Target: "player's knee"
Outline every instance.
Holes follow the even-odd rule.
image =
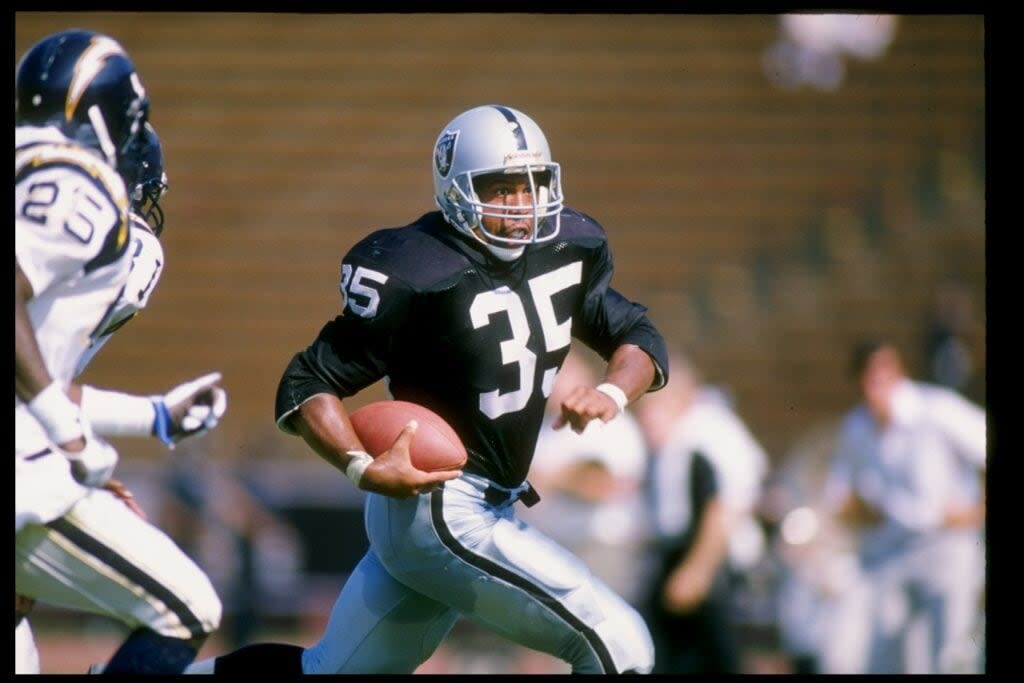
[[[165,603],[167,609],[161,613],[160,617],[146,625],[160,635],[179,638],[188,633],[187,639],[201,642],[219,627],[222,616],[222,603],[208,578],[198,570],[197,575],[189,584],[190,588],[186,594],[179,593],[178,599],[171,604]]]
[[[607,619],[595,629],[607,645],[613,660],[616,673],[650,673],[654,664],[654,645],[649,629],[640,614],[632,608],[626,608],[617,618]]]
[[[195,607],[194,612],[202,631],[200,635],[205,636],[215,631],[220,626],[223,608],[222,603],[211,583],[204,575],[203,590],[197,590],[194,600]]]

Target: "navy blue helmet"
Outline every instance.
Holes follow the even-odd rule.
[[[169,186],[165,170],[161,143],[151,123],[145,122],[142,135],[132,143],[120,166],[120,173],[125,182],[131,203],[132,212],[137,214],[147,222],[158,237],[164,228],[164,213],[158,202]]]
[[[148,115],[149,101],[133,62],[121,45],[109,36],[86,30],[72,29],[53,34],[37,42],[21,59],[16,74],[16,125],[55,125],[67,136],[100,151],[109,163],[116,168],[136,138],[141,135]]]

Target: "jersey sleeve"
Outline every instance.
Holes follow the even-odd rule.
[[[86,152],[61,146],[43,146],[45,149],[16,154],[15,199],[15,255],[19,265],[37,294],[49,288],[55,282],[72,278],[112,262],[123,255],[128,245],[128,203],[123,183],[115,173]]]
[[[295,433],[286,419],[307,400],[317,394],[330,393],[343,398],[354,395],[364,388],[384,377],[398,331],[409,312],[413,292],[389,261],[374,258],[372,250],[360,249],[358,244],[342,262],[342,313],[324,325],[310,346],[294,355],[284,371],[278,387],[275,403],[275,419],[279,428],[288,433]]]
[[[587,283],[581,319],[574,326],[574,335],[607,360],[620,345],[634,344],[650,355],[655,365],[657,375],[649,390],[660,389],[668,380],[668,364],[666,346],[661,334],[648,317],[646,306],[629,300],[610,286],[614,269],[612,257],[606,241],[602,241],[601,246],[597,249],[594,263]]]
[[[75,376],[81,375],[114,333],[131,320],[148,304],[150,298],[158,283],[163,270],[164,256],[162,245],[159,240],[148,228],[141,217],[131,214],[131,222],[129,251],[132,257],[131,266],[127,281],[117,301],[105,327],[97,336],[83,354],[75,370]]]

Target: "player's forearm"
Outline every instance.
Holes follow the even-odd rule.
[[[51,383],[52,379],[47,369],[38,346],[25,302],[33,296],[32,288],[16,261],[15,271],[15,390],[18,397],[27,402],[38,394]]]
[[[79,407],[67,395],[64,389],[50,375],[37,342],[26,304],[33,294],[32,287],[16,262],[15,267],[15,387],[16,395],[25,402],[29,411],[36,419],[54,443],[69,452],[79,452],[85,445]]]
[[[34,336],[26,315],[23,322],[20,312],[15,310],[15,389],[16,395],[27,403],[53,381],[47,370],[40,353],[35,343]]]
[[[651,386],[655,378],[656,372],[654,364],[649,355],[638,346],[631,344],[624,344],[616,349],[609,361],[604,382],[613,384],[623,391],[630,403],[645,393]]]
[[[353,428],[347,412],[339,398],[332,394],[323,394],[316,395],[305,401],[293,415],[291,424],[313,450],[330,464],[344,473],[351,459],[350,452],[366,451]]]

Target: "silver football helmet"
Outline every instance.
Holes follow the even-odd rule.
[[[474,238],[502,261],[516,260],[524,252],[526,244],[550,240],[559,233],[563,198],[559,164],[552,162],[547,140],[539,126],[526,114],[507,106],[487,105],[465,111],[445,126],[435,142],[433,160],[434,200],[448,222],[461,232]],[[488,231],[481,220],[485,217],[505,218],[508,214],[508,206],[481,202],[474,186],[474,178],[495,173],[524,174],[528,178],[534,199],[532,214],[533,228],[527,237],[507,237]]]

